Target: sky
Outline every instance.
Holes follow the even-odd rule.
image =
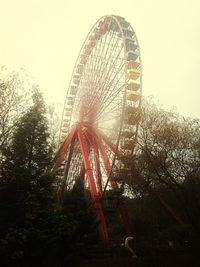
[[[63,104],[73,68],[81,46],[94,23],[101,17],[105,15],[120,15],[130,22],[135,31],[139,41],[142,59],[143,77],[143,96],[153,95],[165,109],[174,107],[184,116],[200,118],[200,4],[200,0],[117,0],[103,0],[99,1],[93,0],[6,0],[0,0],[0,66],[6,65],[8,69],[18,69],[23,66],[39,86],[48,102],[56,101]]]

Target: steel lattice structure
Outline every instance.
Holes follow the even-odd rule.
[[[102,206],[102,202],[107,185],[114,189],[118,189],[118,184],[114,174],[116,170],[123,170],[122,158],[127,158],[132,154],[137,135],[140,112],[142,79],[141,70],[141,62],[139,46],[136,35],[130,24],[124,18],[112,15],[108,15],[103,17],[95,23],[88,35],[81,49],[74,68],[65,101],[60,132],[60,148],[56,156],[53,172],[57,171],[61,180],[60,197],[60,203],[62,201],[64,190],[71,189],[77,177],[81,177],[90,191],[99,222],[99,229],[102,236],[106,241],[108,238],[106,224]],[[119,197],[118,206],[128,234],[131,234],[131,228],[126,211]]]

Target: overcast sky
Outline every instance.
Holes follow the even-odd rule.
[[[140,44],[143,67],[143,92],[144,96],[153,95],[165,107],[175,106],[182,115],[200,118],[200,0],[194,0],[116,0],[103,0],[97,1],[91,0],[0,0],[0,65],[5,65],[10,69],[17,69],[22,65],[34,77],[34,81],[39,84],[40,89],[44,94],[48,101],[56,101],[63,102],[71,75],[78,53],[87,34],[95,22],[101,17],[107,14],[119,15],[125,17],[132,25],[137,35]]]

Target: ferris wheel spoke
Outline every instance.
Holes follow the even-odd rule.
[[[103,55],[105,50],[106,50],[106,44],[108,35],[105,36],[107,37],[102,37],[100,40],[100,42],[98,41],[95,48],[99,51],[98,52],[99,57],[96,57],[96,53],[95,55],[96,50],[92,53],[90,57],[90,61],[87,65],[87,69],[86,67],[87,72],[87,76],[91,86],[94,82],[95,77],[96,79],[97,71],[95,71],[100,69],[99,65],[100,66],[102,63],[102,61],[100,55]],[[91,68],[91,62],[94,62],[95,60],[95,66],[92,66],[95,68]],[[108,47],[107,48],[108,50]]]
[[[112,49],[107,50],[107,54],[109,55],[104,55],[105,60],[102,62],[101,67],[98,71],[98,75],[95,82],[94,81],[94,85],[97,88],[101,89],[101,94],[104,94],[103,87],[103,85],[105,81],[105,77],[106,75],[108,76],[111,69],[111,65],[109,68],[108,62],[112,62],[111,59],[113,58],[113,54],[115,50],[117,47],[119,40],[114,38],[113,41],[113,45],[111,45]],[[115,40],[115,44],[114,42]],[[110,41],[111,43],[111,40]]]
[[[109,47],[107,44],[107,49],[104,49],[98,58],[99,58],[98,63],[99,63],[96,69],[95,68],[92,74],[91,85],[89,93],[89,95],[93,101],[93,97],[98,93],[98,90],[96,89],[100,88],[102,81],[102,72],[103,74],[106,70],[105,67],[107,64],[107,60],[106,58],[109,51]],[[115,39],[113,37],[114,35],[113,33],[110,39],[110,40],[111,42],[112,38],[114,42]],[[106,35],[106,39],[108,36],[109,35]],[[101,59],[104,58],[104,60]]]
[[[112,39],[114,43],[114,41],[113,36],[114,38],[114,33],[111,33],[109,32],[105,34],[106,35],[102,37],[102,41],[104,42],[104,49],[100,52],[102,53],[96,54],[94,53],[95,58],[97,55],[99,60],[98,63],[98,65],[96,69],[94,69],[94,72],[92,74],[93,77],[92,81],[95,81],[97,77],[97,73],[96,72],[97,70],[100,71],[102,67],[102,65],[104,62],[103,63],[102,58],[105,59],[109,50],[108,42],[111,42]]]
[[[122,69],[125,65],[125,63],[122,59],[119,63],[119,59],[117,63],[116,60],[111,67],[112,71],[111,70],[105,78],[103,86],[103,90],[104,94],[103,95],[102,97],[104,98],[108,95],[104,93],[107,92],[106,91],[109,87],[110,84],[111,86],[117,76],[119,75]],[[113,67],[117,64],[118,63],[117,67]]]
[[[115,38],[115,35],[113,34],[110,39],[108,44],[107,43],[107,48],[109,48],[109,49],[106,50],[105,54],[102,54],[100,57],[102,62],[98,69],[96,74],[94,75],[96,76],[94,82],[92,84],[93,88],[101,88],[101,85],[103,80],[102,78],[104,74],[108,72],[108,65],[109,57],[111,60],[112,55],[111,51],[113,52],[114,51],[114,47],[116,47],[118,43],[118,39],[113,38],[113,42],[112,46],[113,48],[112,50],[109,47],[109,43],[111,44],[111,42],[113,35]],[[102,58],[104,58],[104,60],[101,59]],[[115,44],[114,42],[115,40]]]
[[[118,67],[117,72],[114,67],[116,63],[116,60],[110,63],[113,63],[110,66],[109,71],[106,72],[107,76],[103,77],[104,82],[101,85],[101,94],[98,100],[99,100],[100,106],[104,101],[105,98],[109,98],[110,97],[109,92],[112,92],[109,87],[109,85],[112,85],[117,75],[123,67],[124,65],[124,61],[121,61],[121,65]],[[116,85],[118,81],[119,82],[120,79],[117,80]],[[107,81],[109,81],[109,84],[107,84]],[[115,75],[112,73],[115,72]],[[120,52],[118,53],[121,53],[121,49]],[[113,88],[115,88],[114,85]],[[111,76],[114,75],[113,77]],[[114,68],[114,72],[113,70]],[[109,74],[109,78],[108,76]]]
[[[98,119],[98,121],[100,121],[104,122],[104,123],[109,121],[113,121],[118,118],[120,113],[121,107],[121,105],[117,104],[117,105],[113,107],[108,111],[110,112],[105,112],[102,116],[101,118],[101,115]],[[110,115],[110,113],[113,113],[113,115]]]
[[[117,57],[113,59],[113,57],[114,56],[110,55],[110,64],[109,69],[107,64],[104,70],[103,68],[102,75],[100,81],[101,83],[99,87],[101,88],[101,97],[102,97],[107,93],[106,88],[106,84],[110,79],[112,76],[113,72],[116,72],[117,69],[115,67],[116,64],[118,59]],[[119,52],[120,55],[122,49]]]
[[[100,111],[98,116],[97,117],[97,121],[101,119],[102,116],[105,116],[106,118],[106,114],[110,114],[111,116],[115,116],[113,115],[119,116],[119,114],[116,115],[116,114],[115,110],[116,111],[120,111],[122,107],[122,103],[118,102],[119,101],[114,102],[115,98],[117,97],[121,90],[121,88],[119,88],[119,90],[115,92],[116,93],[112,95],[112,98],[110,98],[110,102],[107,103],[108,106],[104,106],[106,107]],[[122,87],[123,89],[123,84]],[[108,108],[109,105],[109,110]],[[112,107],[111,105],[112,103]]]
[[[91,83],[92,87],[96,86],[96,84],[99,78],[98,78],[102,71],[102,68],[105,63],[105,59],[109,50],[109,47],[107,43],[110,36],[110,43],[113,38],[113,42],[114,40],[114,33],[110,34],[106,34],[106,37],[102,37],[105,38],[104,43],[104,47],[100,53],[96,54],[94,52],[94,57],[98,58],[98,65],[97,63],[96,68],[94,68],[91,74]],[[101,59],[103,58],[104,60]]]
[[[97,54],[102,54],[106,46],[105,42],[102,41],[102,37],[100,40],[101,41],[96,43],[98,44],[96,45],[94,54],[90,56],[90,58],[89,62],[86,66],[86,77],[87,81],[86,81],[88,88],[88,96],[91,89],[92,81],[93,71],[95,74],[96,70],[101,62],[101,60],[97,57],[95,57],[95,52],[97,52]],[[91,66],[93,62],[93,65],[95,61],[95,65],[93,66]],[[90,85],[90,89],[89,87]]]
[[[126,86],[126,82],[119,87],[117,88],[119,89],[114,89],[112,92],[111,88],[115,88],[121,79],[124,74],[122,73],[124,72],[122,72],[120,77],[115,81],[115,79],[119,73],[114,76],[110,82],[107,87],[107,92],[111,92],[109,93],[108,94],[103,96],[101,100],[101,107],[99,113],[102,113],[102,109],[105,110],[115,98],[123,87],[124,88],[125,84]],[[125,63],[124,62],[121,66],[119,71],[121,71]],[[106,104],[109,99],[109,105]],[[113,86],[113,84],[114,80],[115,82]]]
[[[117,71],[114,72],[114,71],[111,72],[109,77],[106,77],[103,86],[102,84],[102,89],[103,93],[102,93],[100,101],[102,102],[100,103],[103,103],[105,99],[110,97],[109,93],[111,93],[112,92],[111,87],[115,90],[115,86],[112,86],[112,85],[114,82],[116,78],[119,74],[121,70],[122,70],[124,66],[124,62],[122,61],[120,66],[118,67]],[[124,74],[125,73],[123,73],[121,77],[117,81],[118,83]]]
[[[106,53],[101,55],[102,59],[103,58],[105,59],[100,61],[102,61],[100,68],[99,67],[98,72],[95,76],[94,84],[93,87],[95,86],[100,87],[102,83],[103,79],[103,76],[109,71],[108,67],[108,63],[109,61],[112,57],[112,55],[117,47],[119,40],[115,38],[116,37],[113,32],[111,39],[109,41],[110,47],[107,43],[107,48]],[[112,41],[112,37],[115,37],[113,38],[113,42],[110,41]]]

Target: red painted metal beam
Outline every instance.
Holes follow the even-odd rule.
[[[102,206],[101,201],[101,199],[97,192],[96,185],[94,179],[93,173],[90,162],[89,157],[89,149],[86,142],[85,141],[84,133],[83,132],[82,127],[79,123],[77,127],[78,133],[78,138],[83,158],[85,169],[86,172],[88,177],[91,194],[94,202],[94,206],[96,210],[98,219],[99,221],[99,229],[102,236],[104,240],[108,240],[108,236],[106,224]]]
[[[75,142],[75,138],[73,138],[71,143],[69,152],[66,164],[65,163],[64,175],[61,188],[59,189],[58,194],[58,205],[61,206],[62,206],[64,198],[64,196],[66,185],[68,174],[71,162],[71,159],[73,154]]]
[[[106,171],[108,179],[108,181],[112,184],[110,185],[114,188],[117,188],[118,186],[116,182],[113,177],[112,172],[112,170],[109,159],[107,155],[106,148],[102,141],[101,136],[99,136],[94,133],[95,138],[101,153],[104,164]]]
[[[89,146],[90,146],[91,151],[93,152],[94,158],[94,172],[96,180],[97,190],[99,195],[102,196],[103,187],[102,186],[102,176],[101,172],[100,163],[99,154],[98,145],[95,138],[93,128],[91,125],[92,124],[85,123],[84,125],[86,129],[85,131],[85,135]]]
[[[52,170],[52,174],[54,174],[56,170],[60,167],[61,163],[65,160],[65,155],[66,157],[67,150],[70,144],[72,143],[73,139],[75,139],[77,134],[77,127],[75,127],[77,126],[73,127],[67,136],[64,142],[58,151],[56,155],[54,161],[55,159],[55,163]]]
[[[99,153],[98,148],[96,143],[94,141],[94,153],[95,169],[95,175],[97,184],[98,192],[102,197],[103,190],[102,185],[102,177],[100,165]]]
[[[109,140],[109,139],[102,131],[98,130],[97,132],[96,130],[96,134],[99,136],[101,136],[101,137],[104,141],[117,156],[123,156],[124,154],[122,150],[117,147],[114,143]]]
[[[83,161],[80,173],[83,180],[86,172],[87,174],[88,180],[91,194],[96,211],[99,222],[99,230],[101,235],[104,240],[108,240],[108,236],[104,213],[103,214],[102,201],[103,193],[102,182],[102,178],[100,164],[99,152],[101,153],[103,161],[109,181],[114,189],[118,188],[118,184],[114,179],[112,175],[112,168],[110,164],[106,149],[107,144],[113,152],[117,154],[117,148],[106,136],[101,133],[95,131],[91,124],[80,124],[80,123],[72,128],[65,141],[59,150],[55,158],[56,162],[53,169],[53,173],[58,168],[65,159],[69,146],[71,147],[70,152],[72,149],[71,145],[77,139],[79,143],[81,151],[83,157]],[[119,198],[117,204],[123,221],[127,232],[127,234],[131,234],[131,227],[129,217],[122,199]],[[92,170],[92,165],[89,156],[92,150],[94,157],[94,170]],[[70,163],[65,167],[67,172]],[[96,182],[95,183],[94,174],[96,178]],[[70,151],[68,156],[69,158]],[[106,144],[105,146],[104,141]]]
[[[107,173],[108,178],[108,182],[110,179],[110,183],[113,189],[117,189],[118,188],[118,184],[117,183],[112,175],[112,169],[110,164],[109,159],[106,152],[106,147],[105,147],[101,138],[101,136],[94,135],[97,140],[102,156],[104,163],[105,168]],[[117,206],[119,210],[120,215],[127,233],[127,235],[132,236],[133,232],[133,228],[127,209],[121,196],[120,195],[117,199]],[[104,188],[104,194],[106,188]]]
[[[83,180],[84,182],[85,174],[85,169],[84,162],[82,162],[80,172],[80,176],[81,180]]]

